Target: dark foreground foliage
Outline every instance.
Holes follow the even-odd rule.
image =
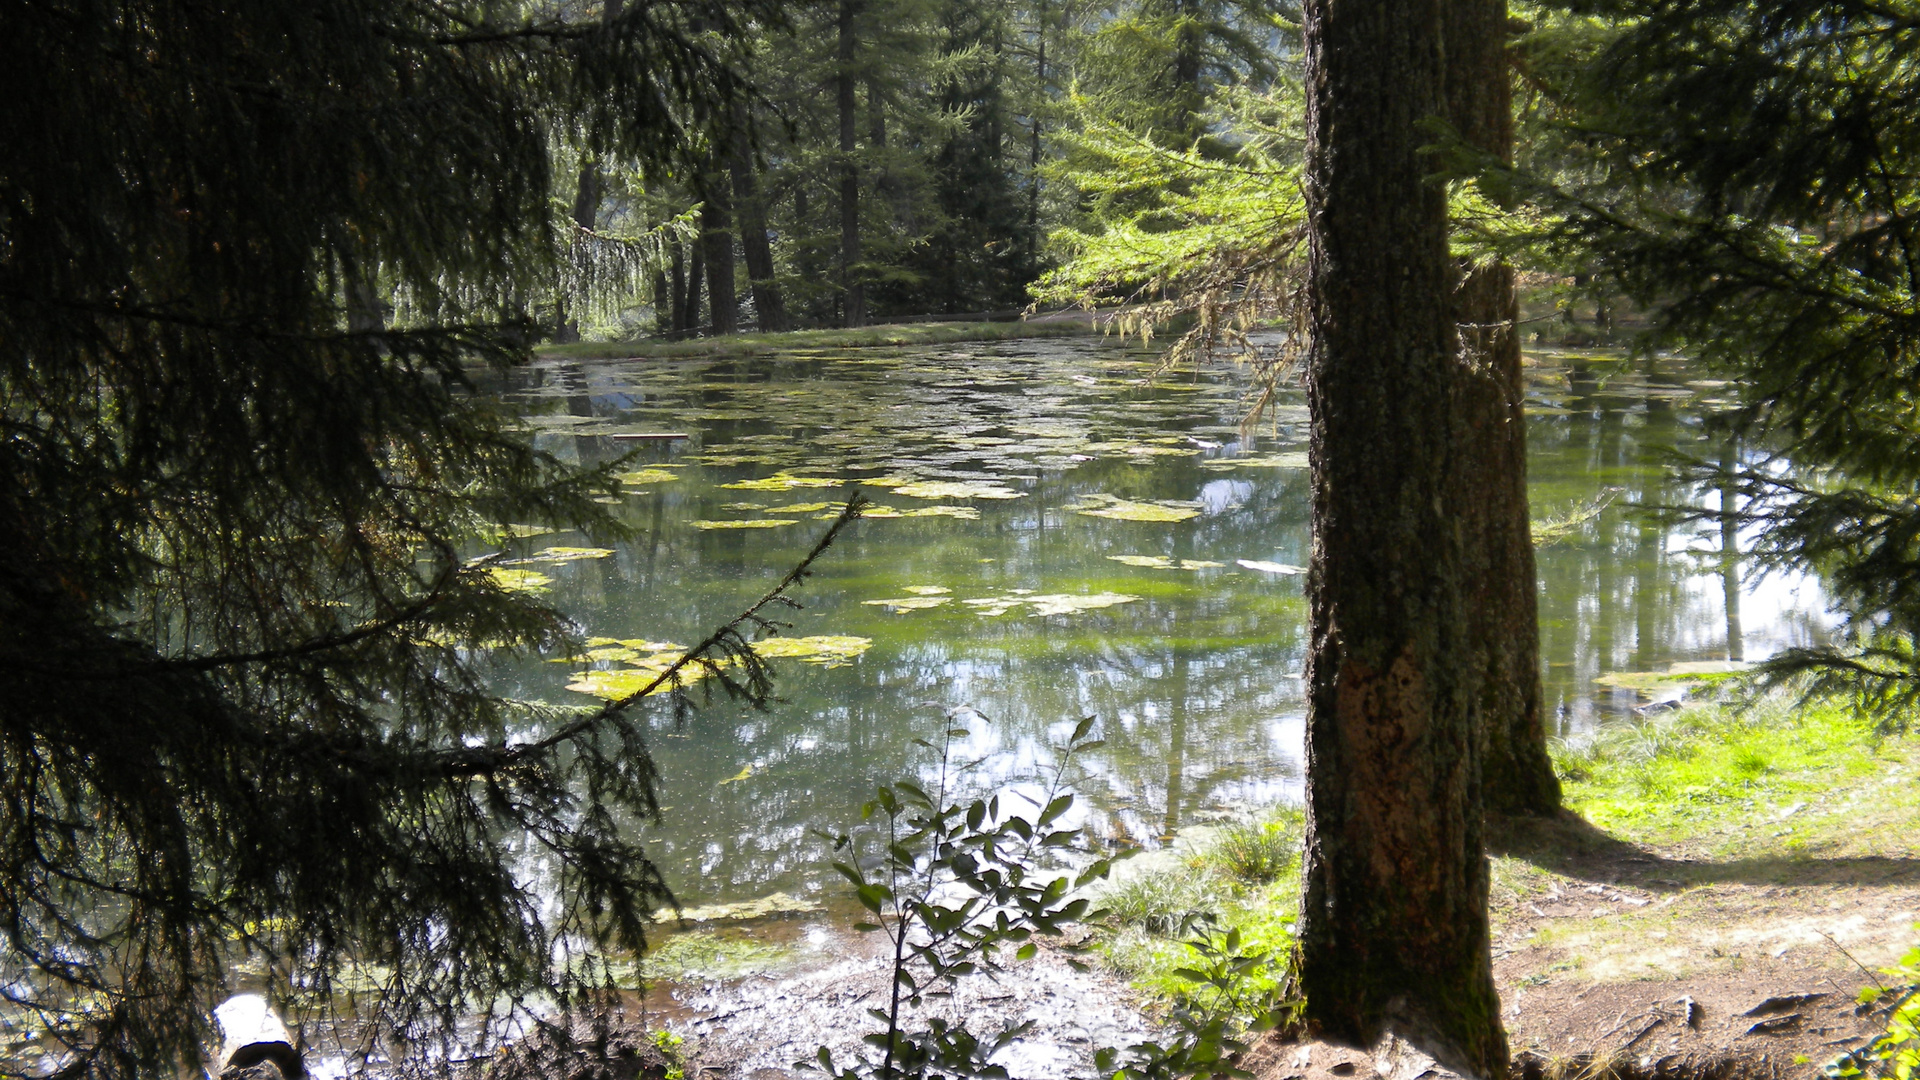
[[[534,452],[468,391],[464,364],[516,362],[527,344],[525,299],[555,275],[548,158],[557,137],[659,164],[681,152],[684,127],[738,96],[736,42],[766,6],[694,0],[572,13],[504,3],[409,0],[15,0],[0,6],[0,426],[0,1005],[17,1060],[63,1076],[159,1076],[198,1059],[210,1008],[237,964],[274,994],[358,1007],[369,1029],[424,1035],[463,1010],[576,993],[595,977],[579,955],[598,946],[638,948],[648,912],[669,898],[626,826],[653,812],[653,773],[638,725],[614,707],[539,743],[525,741],[552,718],[495,697],[478,676],[487,650],[548,648],[569,632],[557,614],[469,559],[511,541],[507,523],[612,525],[592,497],[609,484]],[[708,655],[742,654],[752,619],[717,635]],[[735,663],[726,678],[752,690],[764,673]]]

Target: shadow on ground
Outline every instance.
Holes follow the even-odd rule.
[[[1787,855],[1719,861],[1676,859],[1610,835],[1575,814],[1564,810],[1558,817],[1489,819],[1487,831],[1489,853],[1516,858],[1562,876],[1607,884],[1625,884],[1655,892],[1668,892],[1705,884],[1891,886],[1920,884],[1920,858],[1881,856],[1826,858]]]

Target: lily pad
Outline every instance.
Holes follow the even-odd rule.
[[[1071,507],[1082,515],[1114,520],[1156,523],[1168,523],[1189,520],[1200,515],[1199,509],[1182,506],[1169,506],[1156,503],[1115,500],[1102,506]]]
[[[693,527],[703,530],[763,529],[780,527],[797,523],[796,519],[778,518],[764,518],[762,519],[715,520],[696,520],[692,522]]]
[[[803,913],[821,910],[821,905],[815,901],[794,897],[781,891],[759,899],[729,904],[704,905],[682,909],[678,917],[684,921],[709,922],[765,918],[770,916]]]
[[[1099,609],[1137,601],[1140,597],[1128,594],[1103,592],[1089,595],[1063,594],[1037,594],[1026,597],[1024,601],[1032,607],[1031,615],[1035,617],[1076,614],[1085,611]]]
[[[1309,467],[1308,453],[1304,451],[1292,451],[1254,457],[1231,459],[1218,459],[1223,463],[1230,463],[1233,467],[1246,468],[1302,469]]]
[[[522,559],[512,560],[513,564],[547,563],[567,563],[577,561],[607,558],[615,553],[613,549],[580,547],[550,546]]]
[[[892,489],[895,494],[921,499],[971,499],[1010,500],[1025,497],[1024,493],[993,482],[983,481],[920,480],[903,484]]]
[[[1174,559],[1166,556],[1152,555],[1109,555],[1107,559],[1138,567],[1157,569],[1199,570],[1205,568],[1218,568],[1226,565],[1218,561]]]
[[[937,505],[900,511],[897,516],[914,518],[935,517],[947,517],[959,520],[980,520],[980,512],[977,508],[958,506]]]
[[[499,587],[507,591],[533,594],[547,592],[555,579],[537,571],[500,567],[493,567],[488,570],[488,574]]]
[[[922,596],[932,596],[947,595],[951,593],[952,589],[941,586],[904,586],[903,591]]]
[[[615,474],[615,479],[628,486],[639,486],[676,481],[682,477],[676,473],[662,468],[645,468],[637,470]]]
[[[576,672],[566,689],[608,700],[619,700],[638,693],[659,678],[660,671],[637,667]],[[682,686],[698,682],[709,674],[705,668],[696,664],[690,664],[679,672]],[[648,696],[669,691],[672,682],[667,680],[651,691]]]
[[[874,642],[868,637],[821,635],[805,637],[776,637],[764,639],[753,644],[754,651],[764,658],[792,658],[830,668],[844,666],[868,650]]]
[[[914,596],[861,601],[864,605],[883,607],[896,613],[933,608],[950,603],[953,598],[946,596]]]
[[[805,502],[776,507],[768,508],[768,513],[779,514],[805,514],[814,513],[830,509],[836,509],[843,504],[831,502]]]
[[[732,502],[721,504],[720,509],[738,512],[755,512],[769,509],[768,504],[749,502]]]
[[[1235,562],[1242,567],[1266,573],[1285,575],[1300,575],[1308,572],[1305,567],[1266,561],[1239,559]]]
[[[1014,608],[1024,605],[1026,601],[1024,597],[1004,596],[997,597],[964,599],[962,603],[972,608],[979,614],[991,617],[1001,616]]]
[[[841,478],[827,477],[812,477],[794,476],[784,473],[777,473],[772,476],[760,479],[732,482],[720,486],[727,489],[765,491],[785,491],[797,488],[830,488],[840,486],[845,482]]]

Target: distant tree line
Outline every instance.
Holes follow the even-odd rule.
[[[645,280],[599,304],[599,332],[681,335],[864,324],[870,320],[1016,310],[1030,303],[1029,287],[1049,264],[1048,235],[1085,217],[1091,206],[1064,164],[1074,153],[1071,137],[1091,124],[1120,123],[1184,150],[1206,138],[1208,104],[1225,86],[1266,84],[1295,25],[1284,0],[808,0],[752,30],[751,96],[729,111],[699,117],[700,153],[671,167],[578,157],[558,185],[574,192],[572,218],[578,229],[625,236],[654,235],[680,221]],[[555,329],[564,340],[584,329],[560,304]]]

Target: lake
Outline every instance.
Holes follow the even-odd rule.
[[[1151,846],[1183,827],[1302,795],[1304,582],[1309,540],[1304,408],[1296,393],[1243,440],[1244,372],[1230,365],[1156,375],[1153,354],[1098,337],[792,353],[767,358],[535,363],[499,391],[547,451],[591,465],[634,451],[618,512],[636,534],[602,558],[565,551],[592,543],[568,532],[528,538],[525,553],[564,549],[521,565],[600,646],[590,659],[527,659],[498,673],[506,694],[575,705],[631,687],[673,644],[692,644],[757,598],[808,551],[853,483],[875,501],[797,593],[774,706],[760,713],[717,699],[678,725],[665,707],[650,707],[665,815],[648,840],[682,902],[701,904],[837,890],[818,831],[847,828],[876,784],[931,768],[930,742],[955,726],[966,731],[952,750],[970,788],[1037,793],[1055,759],[1051,748],[1081,717],[1094,716],[1105,744],[1078,762],[1071,778],[1087,828],[1116,841]],[[1717,495],[1676,487],[1664,467],[1670,454],[1729,454],[1701,425],[1724,387],[1672,360],[1634,362],[1595,353],[1545,352],[1529,356],[1530,486],[1535,520],[1558,539],[1538,549],[1544,676],[1550,727],[1561,736],[1630,718],[1635,692],[1594,683],[1608,673],[1657,671],[1677,662],[1754,658],[1820,639],[1830,625],[1817,580],[1776,575],[1749,581],[1715,525],[1679,528],[1636,512],[1638,505],[1717,504]]]

